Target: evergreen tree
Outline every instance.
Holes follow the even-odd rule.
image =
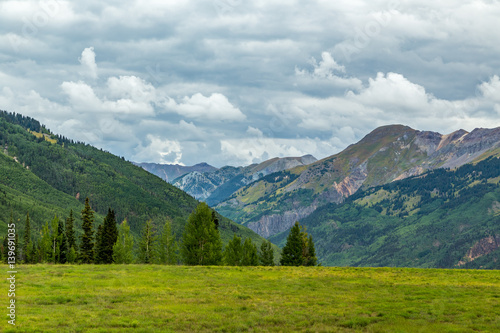
[[[307,266],[316,266],[317,264],[317,258],[316,256],[314,243],[312,237],[312,235],[309,235],[309,237],[307,241],[307,248],[308,246],[307,257],[306,256],[305,261],[304,265]]]
[[[94,213],[91,208],[89,204],[88,196],[85,201],[85,208],[81,211],[82,221],[82,228],[84,233],[81,238],[81,249],[80,254],[82,263],[87,264],[93,263],[94,257],[94,241],[93,237],[94,231],[93,232]]]
[[[246,238],[242,248],[242,254],[241,265],[244,266],[258,266],[259,262],[257,252],[257,248],[250,238]]]
[[[26,263],[30,263],[32,262],[31,258],[32,252],[32,248],[31,233],[30,224],[29,211],[26,216],[26,220],[24,234],[24,242],[23,246],[24,262]]]
[[[215,229],[218,230],[219,226],[219,219],[217,218],[215,210],[212,210],[212,220],[215,226]]]
[[[148,220],[143,228],[138,250],[138,259],[139,263],[143,263],[145,264],[152,263],[155,259],[155,249],[156,237],[153,228],[152,220]]]
[[[232,266],[240,266],[243,252],[241,241],[241,238],[234,234],[233,239],[229,241],[225,248],[223,256],[223,260],[225,265]]]
[[[67,242],[66,233],[64,229],[63,221],[59,221],[58,224],[58,241],[57,239],[59,251],[58,252],[57,263],[64,264],[67,262],[68,254],[68,246]]]
[[[97,229],[95,247],[95,254],[94,263],[97,264],[102,264],[103,262],[103,247],[104,249],[103,240],[103,225],[99,225]]]
[[[304,231],[297,221],[292,228],[287,238],[287,242],[282,252],[282,257],[280,261],[281,265],[286,266],[314,266],[317,264],[317,260],[312,236],[308,236],[305,230]]]
[[[164,226],[159,240],[158,249],[158,262],[161,264],[165,264],[172,265],[177,264],[178,260],[178,246],[175,240],[175,238],[172,232],[171,225],[171,221],[167,220]]]
[[[184,263],[188,265],[219,265],[222,260],[222,244],[219,232],[216,228],[215,223],[212,217],[212,212],[206,203],[201,202],[190,215],[187,222],[183,236],[182,253],[184,259]]]
[[[128,224],[126,218],[122,223],[119,228],[117,241],[113,248],[113,259],[114,263],[121,264],[128,264],[132,263],[133,259],[132,249],[133,247],[133,237],[130,233],[130,228]]]
[[[108,213],[104,220],[102,227],[100,231],[98,229],[98,234],[96,238],[96,263],[109,264],[113,262],[113,247],[117,240],[118,234],[116,223],[114,210],[108,209]]]
[[[269,241],[263,241],[260,248],[259,258],[260,264],[263,266],[274,266],[274,252],[272,248],[272,243]]]
[[[303,263],[303,244],[300,225],[297,221],[292,228],[288,236],[286,244],[283,249],[281,258],[280,262],[282,266],[301,266]]]
[[[77,247],[75,234],[74,227],[74,221],[73,212],[71,209],[70,212],[69,216],[66,220],[66,236],[68,249],[68,253],[67,260],[69,263],[73,263],[76,261],[77,257]]]

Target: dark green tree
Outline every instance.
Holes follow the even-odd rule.
[[[113,247],[117,240],[118,235],[118,231],[116,225],[115,213],[114,210],[108,209],[107,215],[105,218],[101,228],[100,235],[98,229],[98,234],[96,238],[96,263],[105,264],[111,264],[113,261]]]
[[[105,262],[103,262],[103,258],[102,256],[104,251],[103,250],[104,246],[103,241],[103,226],[102,224],[98,226],[96,234],[95,247],[95,252],[94,250],[95,255],[94,262],[96,264],[101,264]]]
[[[257,252],[257,248],[250,238],[246,238],[243,245],[242,250],[242,254],[241,265],[244,266],[257,266],[259,265],[259,261]]]
[[[113,248],[113,259],[114,263],[121,264],[128,264],[132,263],[133,259],[133,255],[132,251],[133,247],[133,237],[130,233],[130,227],[125,219],[119,227],[118,238]]]
[[[93,236],[94,232],[93,227],[94,217],[94,213],[90,206],[88,196],[85,201],[85,208],[81,211],[82,221],[82,228],[84,233],[81,237],[81,248],[80,252],[81,262],[84,264],[88,264],[93,263],[94,257],[94,240]]]
[[[67,242],[66,233],[64,229],[63,221],[59,221],[58,224],[58,234],[57,238],[58,246],[58,255],[56,259],[57,264],[58,263],[63,264],[67,262],[68,252],[68,246]]]
[[[187,222],[183,236],[182,252],[184,263],[188,265],[219,265],[222,261],[222,244],[219,232],[216,227],[212,216],[212,211],[205,202],[201,202],[190,215]]]
[[[78,254],[77,253],[77,247],[75,234],[74,227],[74,219],[73,212],[71,209],[70,212],[69,216],[66,220],[66,235],[68,250],[68,254],[67,258],[69,263],[74,263],[76,260]]]
[[[215,210],[213,210],[212,213],[212,220],[215,226],[215,229],[218,230],[219,226],[219,219],[217,218]]]
[[[286,266],[314,266],[317,264],[317,260],[312,236],[308,236],[307,232],[296,222],[292,228],[287,238],[287,242],[282,252],[282,257],[280,261],[281,265]]]
[[[308,239],[307,237],[307,253],[304,259],[304,265],[307,266],[316,266],[317,264],[317,258],[316,256],[314,243],[311,235],[310,234]]]
[[[225,265],[232,266],[240,266],[241,264],[243,249],[242,250],[241,238],[234,234],[233,239],[229,241],[225,248],[223,255],[223,261]]]
[[[300,225],[297,221],[292,228],[288,236],[286,244],[283,249],[281,258],[280,263],[283,266],[299,266],[303,265],[303,243]]]
[[[259,258],[260,264],[263,266],[274,266],[274,252],[272,248],[272,243],[269,241],[263,241],[260,248]]]
[[[26,220],[24,234],[24,241],[23,248],[24,262],[26,263],[30,263],[32,262],[32,258],[31,258],[33,250],[33,246],[31,238],[31,231],[30,224],[29,211],[26,216]]]
[[[138,262],[146,264],[151,263],[155,260],[155,256],[156,252],[155,250],[156,236],[153,229],[153,225],[151,220],[148,220],[143,228],[138,250]]]

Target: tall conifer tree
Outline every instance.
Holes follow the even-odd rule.
[[[74,228],[74,221],[73,212],[71,209],[70,212],[69,216],[66,220],[66,236],[68,244],[68,249],[72,248],[72,247],[76,249],[76,240]]]
[[[103,262],[103,256],[102,258],[103,252],[103,246],[104,248],[103,241],[103,226],[102,224],[98,226],[96,234],[95,249],[94,253],[95,253],[94,263],[98,264],[102,264]]]
[[[281,258],[280,262],[282,266],[301,266],[303,263],[303,251],[301,230],[300,226],[298,222],[296,222],[290,231],[289,235],[287,236],[287,240],[286,244],[283,249]]]
[[[88,196],[85,201],[85,208],[81,211],[82,221],[82,228],[84,233],[81,238],[81,249],[80,254],[82,263],[87,264],[93,263],[94,257],[94,240],[93,236],[94,232],[93,227],[94,217],[94,213],[90,206]]]
[[[64,229],[63,221],[59,221],[58,226],[58,252],[57,263],[63,264],[67,262],[68,254],[68,246],[67,242],[66,233]]]
[[[70,263],[74,263],[76,260],[78,253],[77,254],[78,247],[77,247],[75,234],[74,227],[74,219],[73,212],[71,209],[70,212],[69,216],[66,220],[66,235],[68,250],[67,261]]]
[[[108,213],[104,220],[102,225],[102,229],[96,238],[96,263],[109,264],[113,262],[113,247],[117,241],[118,233],[116,225],[115,215],[114,210],[108,209]]]
[[[305,230],[304,231],[297,221],[292,228],[287,238],[287,242],[282,252],[282,256],[280,262],[282,266],[314,266],[317,264],[317,260],[312,236],[308,236]]]

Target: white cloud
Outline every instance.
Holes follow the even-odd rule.
[[[329,52],[321,52],[322,60],[318,63],[315,57],[311,59],[310,63],[313,67],[312,72],[304,69],[295,68],[295,75],[300,79],[302,79],[301,84],[306,85],[310,84],[315,81],[322,81],[330,83],[337,87],[344,88],[359,89],[362,85],[362,81],[356,78],[339,76],[338,74],[343,74],[347,71],[344,66],[337,63]]]
[[[201,93],[197,93],[190,97],[184,97],[180,103],[176,103],[173,99],[169,98],[165,105],[167,109],[172,110],[185,117],[190,118],[213,120],[244,121],[246,117],[240,110],[239,108],[233,106],[224,95],[218,93],[214,93],[209,97],[204,97]]]
[[[104,99],[99,98],[92,87],[86,83],[81,81],[75,82],[63,82],[61,85],[63,92],[68,96],[70,104],[76,110],[91,112],[108,113],[115,113],[123,115],[128,115],[132,114],[141,115],[154,115],[154,109],[152,104],[155,100],[155,91],[152,86],[144,83],[141,79],[134,77],[123,77],[117,78],[113,77],[108,79],[108,87],[109,97],[104,95]]]
[[[358,101],[365,105],[402,108],[407,109],[417,109],[427,104],[432,97],[427,94],[424,87],[411,82],[402,75],[397,73],[388,73],[385,75],[382,73],[378,73],[375,79],[369,78],[368,83],[368,87],[364,89],[358,94],[351,92],[348,93],[347,98]]]
[[[82,52],[81,56],[79,59],[79,61],[81,65],[81,74],[89,77],[95,80],[98,76],[97,71],[97,66],[95,60],[96,55],[93,47],[88,47],[90,48],[85,48]]]
[[[168,164],[181,164],[182,154],[182,146],[178,141],[174,140],[162,139],[161,137],[153,135],[147,135],[146,140],[147,138],[148,144],[145,146],[141,146],[136,149],[136,153],[133,158],[137,161],[152,162]]]
[[[489,82],[483,82],[478,88],[478,89],[482,94],[485,98],[491,100],[495,102],[500,102],[500,80],[499,76],[495,75],[491,77]]]
[[[154,0],[100,1],[5,0],[0,2],[0,49],[0,108],[33,116],[61,134],[97,145],[130,159],[142,157],[161,161],[162,155],[153,151],[157,148],[169,155],[163,160],[176,161],[181,146],[182,162],[189,164],[206,161],[218,166],[298,153],[312,153],[320,158],[335,153],[381,124],[402,123],[418,129],[445,132],[463,128],[499,126],[500,94],[500,29],[496,29],[500,15],[500,2],[490,0],[457,2],[445,1],[312,1],[283,5],[282,1],[227,1],[223,12],[211,3]],[[341,50],[348,45],[357,48],[348,58]],[[147,149],[148,153],[140,154],[136,147]]]
[[[263,137],[263,132],[257,128],[250,126],[248,126],[246,133],[247,134],[252,137]]]
[[[93,111],[101,111],[102,103],[96,95],[92,87],[82,81],[76,82],[64,82],[60,85],[63,91],[68,97],[72,107],[78,110]]]

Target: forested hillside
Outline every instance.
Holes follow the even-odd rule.
[[[422,175],[361,191],[350,197],[342,204],[329,204],[319,208],[312,214],[301,221],[315,240],[318,258],[324,265],[347,266],[396,266],[419,267],[474,268],[500,268],[500,171],[500,159],[492,157],[475,164],[467,164],[455,170],[437,169]],[[283,244],[287,232],[269,238],[277,244]]]
[[[89,197],[92,208],[98,213],[97,223],[99,224],[109,208],[115,209],[117,222],[127,219],[133,233],[137,234],[147,220],[151,219],[155,225],[162,226],[167,219],[172,221],[174,232],[178,237],[181,233],[188,217],[198,203],[194,198],[157,177],[121,158],[83,143],[78,142],[53,134],[36,120],[17,114],[0,111],[0,219],[0,232],[4,232],[5,224],[13,213],[15,220],[23,222],[29,210],[35,230],[40,230],[41,225],[52,218],[55,214],[64,219],[72,208],[79,215],[86,197]],[[248,229],[219,215],[222,240],[226,243],[235,233],[245,238],[250,237],[259,245],[263,239]]]

